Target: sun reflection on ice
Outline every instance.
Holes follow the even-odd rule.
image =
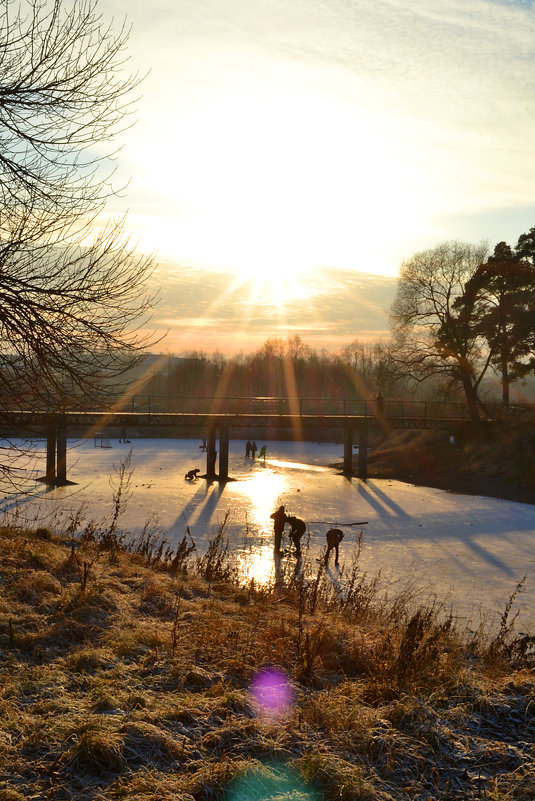
[[[273,459],[267,461],[267,464],[276,467],[297,469],[298,470],[305,470],[311,472],[330,472],[330,468],[326,467],[297,462]]]
[[[286,476],[267,470],[262,470],[252,474],[250,479],[239,483],[235,488],[238,493],[248,496],[250,503],[250,522],[252,527],[259,532],[259,537],[270,536],[272,531],[270,515],[280,504],[281,495],[288,487]]]
[[[274,563],[273,548],[271,544],[254,550],[239,554],[239,571],[243,581],[248,582],[254,579],[255,583],[262,586],[270,583],[274,576]]]
[[[248,515],[248,525],[249,537],[246,544],[246,548],[239,554],[240,572],[246,582],[253,580],[260,585],[265,585],[273,579],[274,573],[274,561],[273,556],[274,538],[272,522],[270,516],[281,503],[281,496],[288,488],[287,478],[283,475],[269,469],[254,471],[247,480],[234,485],[234,490],[243,495],[249,508]]]

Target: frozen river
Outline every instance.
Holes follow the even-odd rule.
[[[113,468],[132,450],[132,493],[120,525],[134,533],[140,533],[148,517],[156,515],[159,529],[170,543],[181,541],[188,525],[199,550],[227,513],[231,547],[247,560],[248,573],[263,582],[273,573],[273,532],[270,514],[280,505],[307,522],[311,558],[319,556],[325,546],[325,531],[335,525],[367,521],[366,526],[344,526],[345,537],[341,546],[341,561],[350,557],[361,528],[365,537],[361,558],[362,569],[403,583],[414,578],[428,591],[449,602],[460,615],[470,615],[477,624],[479,611],[498,616],[518,581],[526,576],[525,590],[518,597],[515,609],[520,609],[520,630],[535,628],[535,506],[473,496],[464,496],[389,480],[347,480],[328,465],[343,458],[341,444],[268,442],[266,461],[245,459],[245,441],[233,440],[230,445],[229,472],[237,480],[221,485],[200,479],[194,482],[184,480],[185,471],[198,466],[205,473],[205,459],[197,440],[137,439],[125,445],[114,439],[111,448],[95,447],[93,441],[70,442],[68,477],[77,484],[51,490],[40,484],[33,484],[31,499],[7,495],[3,505],[5,511],[33,518],[52,514],[60,507],[67,516],[83,505],[85,518],[100,521],[111,513]],[[44,475],[44,454],[36,456],[36,475]]]

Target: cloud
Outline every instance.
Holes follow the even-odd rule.
[[[335,268],[324,268],[308,279],[307,296],[291,298],[286,308],[282,299],[277,303],[267,303],[264,295],[250,300],[251,282],[238,283],[233,293],[227,293],[230,281],[228,273],[220,271],[196,270],[173,263],[160,264],[158,272],[161,289],[155,322],[158,327],[170,330],[170,336],[159,346],[181,352],[201,340],[208,349],[213,350],[216,346],[222,349],[247,350],[256,348],[269,336],[283,337],[298,334],[307,342],[319,346],[338,347],[357,338],[367,341],[373,341],[385,336],[388,328],[387,313],[397,285],[396,279],[345,271]]]
[[[535,176],[535,14],[532,4],[483,0],[292,0],[204,0],[157,0],[149,5],[138,0],[129,4],[129,16],[134,26],[130,54],[142,72],[151,67],[138,109],[139,123],[129,134],[118,167],[133,180],[127,192],[133,223],[145,249],[159,248],[164,256],[207,265],[259,266],[285,253],[289,263],[324,264],[394,275],[401,259],[444,238],[480,239],[485,222],[532,205]],[[120,0],[103,0],[102,10],[124,11]],[[485,235],[493,239],[493,225]]]

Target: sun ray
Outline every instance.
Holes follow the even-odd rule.
[[[283,357],[283,367],[288,401],[290,413],[292,416],[291,423],[295,441],[300,441],[303,437],[303,432],[300,414],[297,385],[295,373],[295,362],[287,350]]]
[[[93,438],[99,429],[107,426],[113,415],[122,411],[126,411],[127,407],[135,396],[144,388],[150,379],[160,371],[164,363],[168,358],[167,354],[161,354],[158,358],[149,363],[141,376],[128,386],[111,406],[109,412],[99,419],[99,422],[91,425],[86,429],[83,435],[84,438]]]

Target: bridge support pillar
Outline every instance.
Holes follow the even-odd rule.
[[[216,477],[216,460],[217,456],[216,443],[216,427],[212,425],[208,427],[207,436],[207,462],[206,477],[208,481],[214,481]]]
[[[47,426],[46,443],[46,469],[45,476],[38,480],[53,486],[63,486],[75,483],[67,479],[67,428],[66,421],[63,417],[59,416],[53,422],[49,422]]]
[[[359,432],[359,438],[358,469],[358,478],[365,481],[367,478],[367,473],[368,461],[367,457],[368,443],[368,430],[367,426],[363,426]]]
[[[353,446],[353,429],[349,426],[347,426],[344,431],[344,452],[343,471],[343,475],[348,478],[352,478],[353,467],[352,469]]]
[[[57,428],[57,436],[56,440],[57,454],[57,474],[55,484],[58,486],[64,486],[68,483],[67,478],[67,428],[64,421],[60,421]]]
[[[46,472],[44,478],[42,479],[45,483],[54,484],[56,480],[56,424],[50,423],[47,428],[46,453]]]
[[[218,474],[219,481],[227,481],[229,476],[228,472],[229,454],[229,431],[228,426],[224,425],[220,427],[220,435],[219,444],[220,448],[219,457],[219,476]]]

